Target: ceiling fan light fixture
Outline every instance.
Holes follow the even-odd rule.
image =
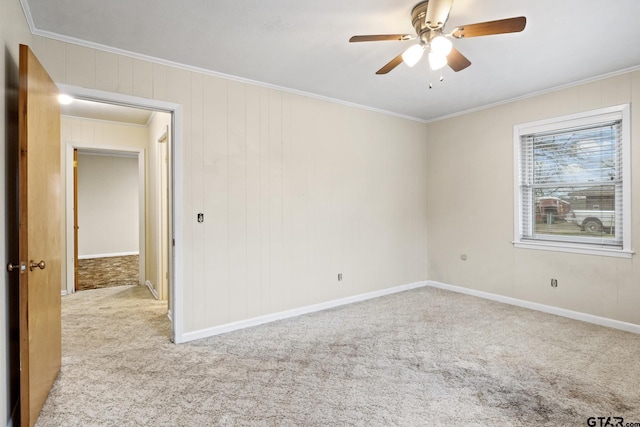
[[[410,47],[402,54],[402,58],[405,63],[410,67],[412,67],[420,60],[424,52],[424,48],[421,44],[417,44]]]
[[[476,23],[457,27],[450,32],[446,32],[445,29],[454,0],[421,0],[413,8],[411,12],[411,22],[415,30],[416,35],[404,34],[388,34],[358,35],[350,38],[348,42],[391,41],[418,40],[418,44],[409,48],[403,53],[399,54],[377,71],[376,75],[387,74],[403,62],[412,67],[418,62],[423,55],[425,50],[429,53],[429,61],[431,70],[438,70],[448,65],[455,73],[468,68],[472,64],[462,53],[452,46],[451,39],[470,38],[499,34],[514,33],[523,31],[526,25],[527,19],[523,16]]]
[[[438,70],[442,68],[447,65],[447,59],[445,55],[442,55],[437,52],[431,51],[429,54],[428,58],[431,70]]]
[[[444,36],[440,35],[432,39],[430,43],[431,48],[432,52],[436,52],[438,54],[446,57],[450,53],[452,49],[452,42]]]

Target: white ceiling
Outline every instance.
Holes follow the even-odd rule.
[[[359,34],[414,33],[409,14],[417,0],[208,0],[82,0],[22,0],[35,33],[68,41],[75,39],[152,58],[369,107],[423,120],[430,120],[619,71],[640,66],[640,23],[640,0],[455,0],[445,30],[461,25],[525,15],[528,27],[521,33],[455,40],[454,44],[473,64],[457,74],[447,67],[444,71],[444,81],[439,83],[439,73],[433,75],[433,89],[428,89],[429,73],[425,60],[412,68],[402,64],[389,74],[380,76],[374,72],[408,47],[413,42],[348,43],[349,36]]]

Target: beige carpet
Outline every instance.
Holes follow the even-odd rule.
[[[37,426],[308,426],[333,425],[380,426],[463,426],[585,426],[589,417],[623,417],[625,423],[640,422],[640,336],[437,289],[423,288],[180,345],[171,345],[165,305],[153,300],[145,287],[131,286],[82,292],[63,298],[63,369],[41,414]]]

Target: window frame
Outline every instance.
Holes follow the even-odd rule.
[[[542,250],[627,258],[631,258],[634,253],[631,248],[631,141],[630,118],[630,103],[619,105],[526,123],[513,126],[514,155],[514,247],[519,248]],[[552,241],[532,238],[523,238],[523,204],[521,186],[521,136],[536,133],[550,131],[561,131],[568,128],[584,125],[600,123],[609,118],[621,119],[621,138],[620,147],[622,159],[622,247],[611,247],[601,246],[591,243],[581,242],[579,236],[575,241],[571,238],[561,239]]]

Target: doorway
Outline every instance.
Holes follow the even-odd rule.
[[[145,201],[148,192],[145,187],[146,177],[146,147],[148,143],[148,133],[145,124],[128,122],[126,116],[116,117],[117,121],[103,120],[99,119],[100,113],[95,115],[96,103],[77,99],[74,109],[63,108],[61,120],[61,139],[64,151],[63,162],[66,178],[65,206],[66,218],[66,262],[63,266],[64,294],[70,294],[76,291],[76,274],[78,270],[79,258],[85,256],[91,259],[122,255],[131,255],[132,250],[125,251],[120,242],[114,241],[113,236],[106,235],[99,229],[101,225],[96,223],[96,214],[90,202],[75,208],[77,200],[75,175],[78,169],[74,159],[75,152],[87,155],[86,159],[93,157],[97,160],[121,157],[133,161],[136,177],[131,177],[138,189],[136,198],[129,200],[135,204],[137,225],[129,226],[129,243],[123,247],[136,246],[139,257],[139,264],[138,268],[140,283],[144,284],[145,271],[148,257],[146,251],[146,218],[148,214]],[[100,179],[111,181],[107,183],[93,183],[88,192],[93,194],[100,185],[100,191],[111,191],[115,184],[114,179],[120,180],[120,176],[115,177],[111,170],[103,170]],[[110,169],[116,166],[112,162],[94,161],[90,167],[94,169]],[[101,210],[108,210],[110,215],[121,215],[120,207],[108,206]],[[117,194],[107,198],[109,204],[118,203]],[[85,236],[85,242],[75,242],[79,234]],[[84,216],[84,224],[80,224],[77,219]],[[94,113],[86,113],[88,104]],[[112,234],[119,234],[116,230],[112,230]],[[117,173],[123,175],[123,169]],[[80,225],[84,230],[77,230]],[[114,250],[114,246],[120,249]]]
[[[68,277],[73,280],[73,288],[68,290],[73,292],[125,285],[137,285],[142,283],[140,274],[147,261],[140,258],[140,247],[144,242],[144,234],[139,232],[139,227],[145,224],[144,212],[139,211],[145,198],[143,171],[139,170],[143,163],[140,158],[143,153],[74,148],[73,160],[74,194],[73,206],[74,226],[74,275]],[[63,117],[61,121],[70,127],[72,119]]]
[[[140,224],[140,233],[145,236],[139,240],[145,243],[140,245],[140,259],[144,261],[144,266],[140,265],[140,279],[142,284],[146,284],[155,296],[168,302],[168,315],[171,321],[171,340],[178,343],[182,341],[182,318],[179,304],[182,294],[181,285],[174,279],[181,272],[181,228],[174,225],[180,223],[180,211],[176,216],[175,206],[180,204],[181,192],[173,190],[182,180],[180,176],[180,159],[181,105],[173,103],[158,101],[70,86],[59,84],[60,91],[80,99],[110,106],[127,107],[152,113],[145,122],[149,127],[149,145],[144,147],[136,147],[119,137],[115,143],[105,140],[104,126],[101,119],[93,118],[97,124],[92,126],[78,125],[72,129],[70,135],[63,135],[62,142],[63,157],[68,165],[72,164],[73,149],[77,148],[105,150],[128,151],[136,154],[146,175],[141,174],[142,187],[149,196],[140,202],[140,211],[145,213],[145,222]],[[73,292],[72,286],[74,279],[73,229],[74,225],[72,215],[67,215],[66,237],[67,268],[63,275],[63,293]],[[73,195],[73,168],[65,167],[67,175],[66,194]],[[160,174],[155,182],[163,184],[165,190],[160,193],[149,179],[149,174]],[[148,255],[152,249],[162,257],[162,262],[151,262],[155,258]],[[88,136],[94,136],[94,144],[89,147],[81,143],[86,140]],[[149,218],[148,211],[160,212],[162,209],[163,215]],[[159,120],[153,122],[152,117],[163,117],[165,121]],[[66,203],[68,207],[73,196],[68,196]],[[163,230],[160,226],[161,221],[168,225]],[[73,213],[73,207],[67,209],[68,213]],[[158,245],[161,240],[164,244]]]

